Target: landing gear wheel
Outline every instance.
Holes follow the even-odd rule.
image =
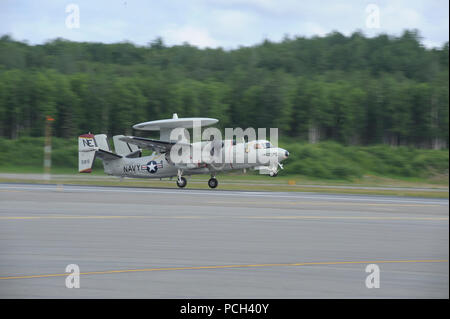
[[[176,181],[178,187],[183,188],[186,186],[187,182],[186,178],[184,177],[179,178],[181,179],[177,179],[177,183]]]
[[[211,188],[216,188],[218,186],[218,182],[216,178],[210,178],[208,182],[208,186]]]
[[[278,171],[277,173],[271,172],[269,175],[272,177],[276,177],[278,175]]]

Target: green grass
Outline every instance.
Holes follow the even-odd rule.
[[[448,178],[449,156],[448,150],[434,150],[420,149],[402,146],[394,148],[385,145],[367,146],[344,146],[330,141],[312,145],[296,143],[286,144],[280,143],[281,146],[289,150],[291,155],[286,161],[286,174],[297,174],[324,179],[345,179],[349,180],[367,175],[384,176],[394,178],[411,178],[426,179],[443,176]]]

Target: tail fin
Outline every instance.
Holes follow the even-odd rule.
[[[132,157],[140,157],[142,153],[141,152],[140,148],[136,145],[127,143],[127,142],[122,141],[119,139],[125,136],[123,135],[115,135],[117,136],[113,136],[113,140],[115,152],[120,155],[131,158]]]
[[[105,134],[98,134],[94,136],[95,142],[99,149],[102,150],[109,152],[111,152],[107,138],[107,135]]]
[[[84,134],[79,136],[78,140],[79,144],[78,146],[79,150],[79,173],[92,173],[92,167],[94,162],[96,151],[99,149],[96,144],[95,139],[93,134]]]

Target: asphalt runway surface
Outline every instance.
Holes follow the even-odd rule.
[[[17,184],[0,184],[0,298],[449,298],[449,200],[396,197],[268,192],[243,192],[214,190],[135,188]],[[66,267],[69,263],[78,265],[81,273],[80,288],[66,289]],[[379,266],[380,288],[366,288],[366,268],[371,263]]]

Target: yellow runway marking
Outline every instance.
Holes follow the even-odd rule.
[[[364,261],[320,262],[287,263],[259,264],[235,265],[204,266],[184,267],[175,267],[155,268],[131,269],[101,271],[83,272],[79,274],[81,275],[115,274],[120,273],[142,272],[163,271],[188,270],[228,269],[231,268],[258,268],[262,267],[303,266],[332,265],[364,264],[409,263],[441,263],[448,262],[448,260],[380,260],[376,261]],[[69,276],[68,272],[63,274],[30,275],[20,276],[14,276],[0,277],[0,280],[19,279],[44,278],[53,277],[58,277]]]
[[[258,216],[181,216],[158,216],[136,215],[127,216],[117,215],[92,215],[88,216],[64,215],[46,215],[44,216],[1,216],[0,220],[29,220],[52,219],[278,219],[283,220],[300,219],[298,220],[305,219],[330,220],[336,219],[351,220],[404,220],[441,221],[448,221],[449,217],[416,217],[394,216],[325,216],[303,215],[288,215]]]

